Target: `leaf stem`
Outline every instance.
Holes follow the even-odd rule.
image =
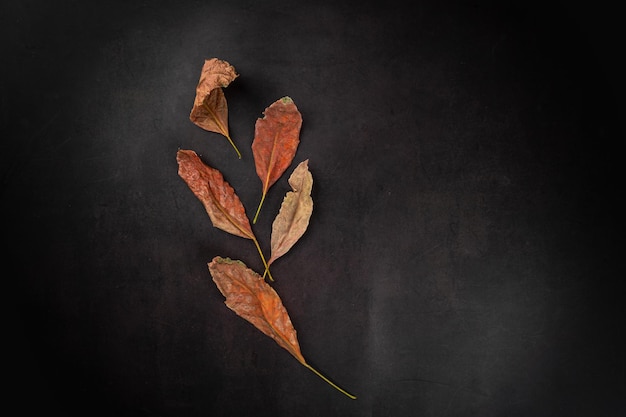
[[[229,135],[225,135],[228,140],[236,152],[238,156],[238,159],[242,159],[242,156],[240,152]]]
[[[254,217],[252,223],[255,224],[259,215],[261,208],[263,204],[264,200],[266,196],[266,192],[263,192],[259,205],[257,209]]]
[[[348,397],[354,400],[357,398],[357,397],[349,393],[341,388],[335,384],[322,374],[311,366],[306,363],[302,363],[303,365],[314,373],[334,388],[336,389]]]
[[[264,278],[266,274],[266,272],[269,277],[270,281],[274,281],[270,271],[269,272],[269,267],[263,254],[259,244],[256,238],[252,238],[253,241],[255,245],[263,263],[265,268],[265,271],[263,275],[263,279]]]

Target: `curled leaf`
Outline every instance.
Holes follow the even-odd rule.
[[[239,158],[241,158],[241,154],[230,137],[228,125],[228,111],[227,102],[223,92],[223,88],[227,87],[238,75],[232,65],[225,61],[213,58],[205,61],[196,90],[196,94],[193,107],[189,117],[192,122],[198,126],[208,131],[219,133],[226,137],[237,153]]]
[[[298,165],[291,175],[288,181],[292,189],[284,198],[279,212],[272,225],[271,246],[271,255],[267,265],[271,265],[274,261],[288,252],[301,237],[308,227],[313,208],[313,202],[311,195],[313,180],[312,176],[308,168],[308,159]]]
[[[213,226],[231,234],[245,238],[253,241],[266,269],[268,269],[268,265],[252,230],[244,208],[239,198],[229,183],[225,181],[221,172],[203,163],[197,154],[191,150],[180,150],[177,152],[178,172],[179,176],[183,179],[194,194],[203,204],[212,222]],[[268,278],[273,279],[270,273]]]
[[[263,118],[258,118],[255,127],[255,137],[252,144],[252,149],[255,162],[256,171],[262,183],[262,197],[253,220],[255,224],[269,188],[276,182],[289,166],[293,160],[299,143],[299,138],[302,121],[302,117],[291,97],[283,97],[275,102],[265,109]]]
[[[286,310],[279,296],[274,289],[267,284],[260,275],[250,269],[242,262],[216,256],[208,265],[213,280],[226,299],[224,304],[238,315],[252,324],[259,330],[271,338],[280,346],[286,350],[302,364],[336,389],[352,399],[357,398],[339,387],[307,363],[301,352],[296,331]]]

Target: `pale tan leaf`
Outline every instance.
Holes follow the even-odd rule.
[[[308,227],[313,208],[313,201],[311,195],[313,180],[312,175],[308,168],[308,159],[298,165],[294,170],[288,181],[292,189],[285,196],[279,212],[272,225],[271,246],[271,256],[268,262],[268,266],[277,259],[287,253],[302,236]]]

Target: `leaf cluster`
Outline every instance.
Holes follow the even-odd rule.
[[[213,281],[224,296],[226,306],[248,321],[296,358],[299,362],[337,390],[352,399],[356,397],[339,387],[307,363],[300,350],[295,329],[278,294],[265,280],[274,281],[269,266],[289,251],[307,230],[313,210],[313,201],[311,195],[313,180],[308,164],[308,159],[299,163],[288,179],[291,191],[287,192],[272,225],[270,259],[266,259],[239,197],[218,169],[205,164],[193,150],[180,149],[177,153],[178,173],[204,207],[214,227],[236,236],[253,241],[265,268],[262,276],[249,268],[243,262],[217,256],[208,265]],[[262,184],[262,195],[252,223],[256,222],[269,189],[284,173],[293,161],[299,144],[302,117],[291,97],[282,97],[265,109],[263,118],[257,119],[252,149],[257,174]],[[215,58],[205,61],[196,90],[196,95],[190,117],[193,123],[208,131],[218,133],[226,137],[241,160],[241,154],[229,135],[227,102],[223,91],[238,75],[232,65],[225,61]]]

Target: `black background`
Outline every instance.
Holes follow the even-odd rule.
[[[24,0],[2,4],[1,152],[5,331],[4,380],[10,387],[3,405],[21,415],[37,410],[71,416],[617,416],[626,414],[622,229],[622,154],[617,146],[624,141],[624,86],[617,13],[599,3],[574,5],[567,2],[502,4],[480,1],[387,3],[376,2],[196,1],[110,2]],[[207,163],[221,170],[251,215],[261,195],[250,148],[256,119],[270,103],[290,95],[304,116],[301,141],[293,166],[307,158],[313,175],[315,208],[308,232],[273,268],[274,284],[293,320],[304,356],[314,366],[359,398],[347,399],[303,367],[285,351],[226,308],[205,266],[216,255],[238,258],[259,271],[261,266],[253,244],[213,228],[201,205],[178,176],[175,155],[179,148],[196,150]],[[213,56],[229,61],[240,75],[225,91],[229,106],[231,134],[244,155],[240,161],[224,137],[201,130],[188,120],[202,63]],[[255,231],[268,254],[271,222],[288,187],[285,176],[271,189]]]

